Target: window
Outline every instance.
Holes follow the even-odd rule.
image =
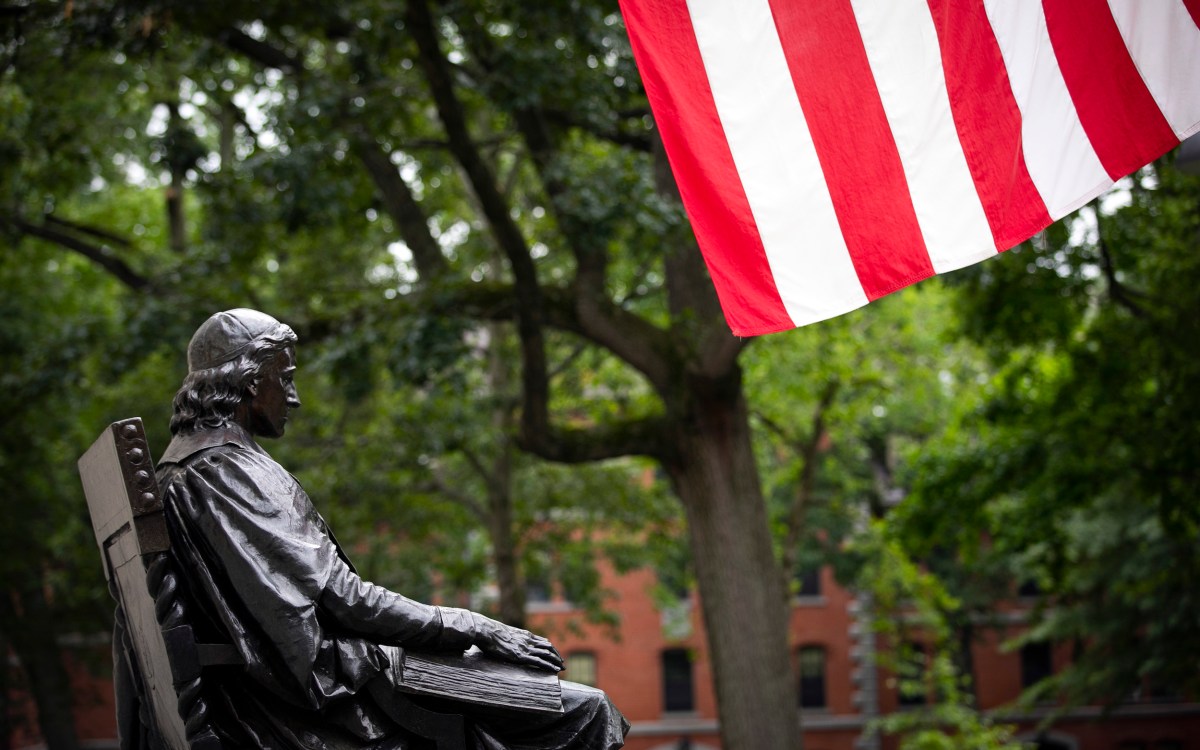
[[[549,586],[540,581],[528,581],[526,585],[526,601],[530,604],[542,604],[547,603],[551,600]]]
[[[1147,682],[1147,688],[1146,693],[1148,701],[1157,702],[1172,702],[1181,701],[1183,697],[1182,693],[1170,685],[1160,681],[1150,678]]]
[[[593,687],[597,686],[596,656],[590,652],[573,652],[566,657],[564,676],[571,681]]]
[[[1034,742],[1035,750],[1072,750],[1072,746],[1063,741],[1055,739],[1043,737],[1039,737]]]
[[[799,596],[804,597],[818,597],[822,594],[821,585],[820,567],[813,567],[801,571],[797,577],[799,584]]]
[[[826,708],[826,686],[825,682],[826,662],[826,650],[820,646],[805,646],[798,651],[799,685],[799,698],[800,706],[804,708]]]
[[[1035,735],[1031,734],[1020,734],[1016,739],[1022,741],[1022,746],[1034,750],[1078,750],[1079,746],[1078,741],[1069,735],[1058,732],[1040,732]],[[1109,750],[1115,750],[1116,745],[1108,745]]]
[[[1024,581],[1018,586],[1017,593],[1019,597],[1034,597],[1041,596],[1043,592],[1040,586],[1036,580],[1030,579]]]
[[[691,657],[687,649],[664,649],[662,657],[664,712],[686,712],[694,710],[693,678]]]
[[[1046,642],[1039,642],[1025,644],[1020,651],[1022,687],[1026,688],[1030,687],[1053,674],[1051,643]]]
[[[526,563],[525,578],[525,594],[527,604],[544,604],[550,602],[552,597],[551,570],[549,560],[538,555]]]
[[[920,644],[909,644],[910,657],[900,665],[900,684],[898,700],[900,706],[921,706],[927,703],[926,688],[926,665],[927,659],[925,647]]]

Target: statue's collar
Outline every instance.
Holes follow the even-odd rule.
[[[225,445],[234,445],[260,454],[267,455],[265,451],[255,442],[251,434],[241,426],[235,423],[231,423],[216,428],[199,430],[174,436],[160,460],[159,465],[170,463],[181,463],[189,457],[205,449]]]

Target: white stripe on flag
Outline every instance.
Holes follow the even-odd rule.
[[[863,306],[868,302],[848,253],[809,131],[799,102],[767,0],[687,0],[693,26],[715,102],[735,164],[741,178],[780,296],[790,317],[797,327]]]
[[[1182,140],[1200,129],[1200,31],[1184,4],[1177,0],[1108,0],[1113,16],[1132,58],[1148,89],[1177,137]]]
[[[926,0],[895,0],[883,4],[872,0],[852,0],[852,5],[872,71],[905,172],[914,209],[934,271],[941,273],[979,261],[998,252],[964,155],[951,112],[936,30]]]
[[[1030,1],[984,0],[988,16],[1003,56],[1015,98],[1023,117],[1023,148],[1029,173],[1045,204],[1051,218],[1058,219],[1083,205],[1113,183],[1095,153],[1081,124],[1055,56],[1040,3]]]

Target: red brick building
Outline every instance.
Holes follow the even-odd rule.
[[[614,641],[595,626],[573,635],[564,623],[579,615],[562,601],[530,605],[533,626],[550,633],[569,664],[565,678],[593,683],[607,691],[633,724],[627,747],[631,750],[699,750],[721,748],[709,661],[699,609],[694,595],[665,612],[658,610],[650,593],[655,578],[647,570],[620,577],[605,569],[603,583],[615,592],[614,605],[621,615],[620,641]],[[870,736],[865,730],[874,717],[905,709],[888,673],[873,667],[874,637],[869,627],[864,602],[836,584],[828,568],[802,588],[811,593],[794,599],[791,613],[790,644],[801,702],[805,750],[888,750],[899,745],[895,739]],[[1200,704],[1173,699],[1137,699],[1104,718],[1100,708],[1076,709],[1047,729],[1037,732],[1037,725],[1050,709],[1022,718],[1020,738],[1037,741],[1044,750],[1200,750]],[[973,650],[979,706],[989,710],[1012,702],[1029,682],[1067,664],[1067,650],[1029,649],[1005,653],[999,646],[1021,630],[1023,606],[1008,607],[1006,632],[987,632]]]
[[[568,662],[567,678],[597,685],[607,691],[633,724],[627,747],[631,750],[714,750],[721,747],[708,655],[699,610],[694,595],[661,610],[652,596],[653,574],[645,570],[618,577],[608,568],[602,570],[603,585],[616,594],[611,603],[620,616],[619,637],[602,626],[582,624],[581,613],[560,599],[530,604],[531,626],[550,635]],[[894,738],[871,737],[865,731],[873,717],[905,709],[888,674],[872,666],[875,639],[867,625],[864,602],[837,585],[827,569],[803,586],[810,594],[795,598],[791,614],[790,643],[801,701],[805,750],[890,750],[899,744]],[[1043,711],[1021,723],[1024,739],[1037,739],[1044,750],[1200,750],[1200,703],[1146,698],[1132,701],[1105,718],[1098,707],[1075,710],[1039,735],[1034,732]],[[1068,656],[1065,650],[1037,649],[1006,653],[999,646],[1022,628],[1021,606],[1005,607],[1006,632],[987,632],[973,651],[979,705],[987,710],[1013,701],[1029,681],[1063,666]],[[104,644],[67,648],[70,668],[78,687],[75,694],[77,725],[85,747],[101,750],[116,747],[112,693],[107,674],[96,674]],[[9,709],[16,709],[17,728],[10,745],[17,750],[39,746],[30,702],[17,694]],[[93,667],[87,669],[76,655],[86,652]]]

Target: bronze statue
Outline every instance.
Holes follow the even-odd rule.
[[[301,406],[294,382],[296,335],[287,325],[254,310],[238,309],[214,314],[197,330],[188,348],[189,372],[175,398],[171,441],[156,470],[171,540],[199,637],[232,643],[246,666],[205,680],[213,724],[228,746],[292,749],[375,748],[394,741],[397,730],[376,690],[364,689],[372,681],[393,679],[397,648],[460,653],[472,645],[497,659],[553,671],[562,669],[562,659],[547,639],[469,611],[418,603],[360,578],[299,483],[254,440],[284,435],[290,411]],[[618,748],[630,726],[602,691],[563,681],[563,713],[516,713],[450,701],[439,706],[467,716],[470,743],[476,748]]]

